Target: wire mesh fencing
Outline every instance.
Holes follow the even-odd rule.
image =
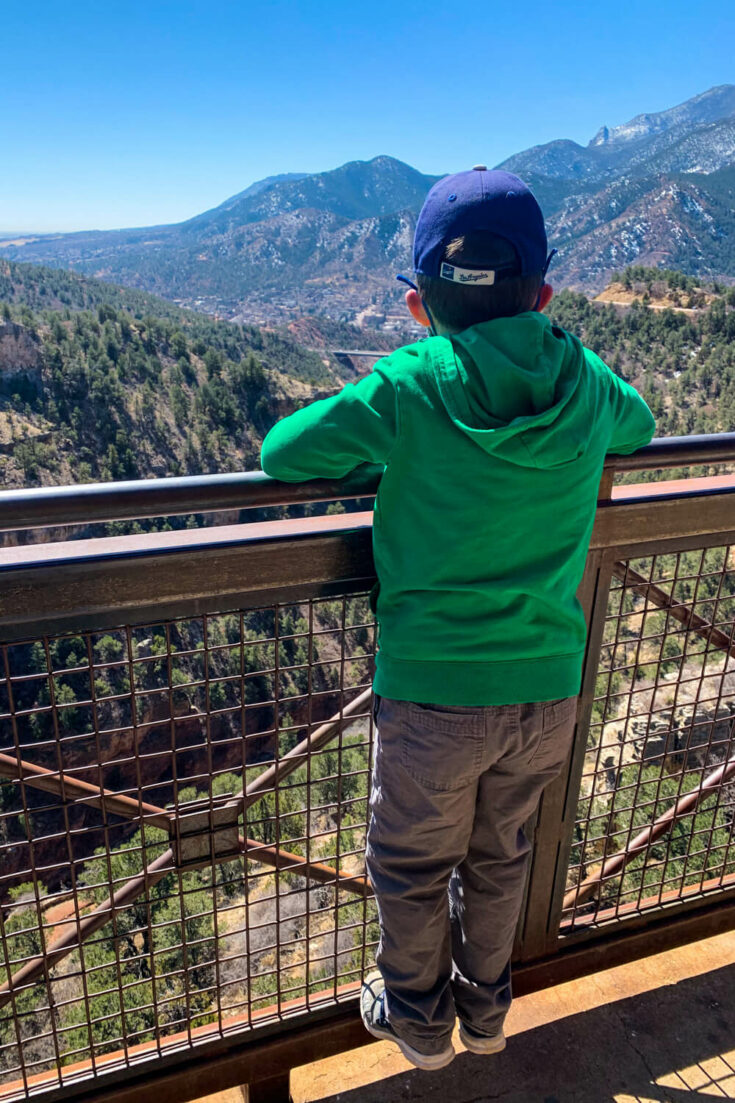
[[[654,909],[735,884],[735,747],[732,740],[735,706],[735,549],[726,545],[614,562],[601,649],[562,917],[562,932]]]
[[[370,689],[376,632],[365,593],[32,640],[0,648],[0,902],[2,918],[0,972],[0,1079],[12,1096],[44,1087],[161,1049],[171,1040],[190,1045],[203,1037],[273,1021],[293,1008],[337,1000],[341,986],[358,981],[376,940],[374,905],[363,872],[372,735]]]
[[[296,1012],[338,1003],[371,965],[379,931],[364,864],[372,746],[371,687],[376,630],[366,593],[359,593],[10,642],[0,649],[0,1098],[22,1098],[164,1053],[283,1020]],[[731,727],[735,712],[735,558],[729,545],[615,562],[597,668],[597,683],[587,743],[561,929],[566,934],[735,885],[735,760]]]

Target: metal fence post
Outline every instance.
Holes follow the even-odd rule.
[[[539,958],[553,951],[556,944],[561,905],[580,781],[585,755],[588,729],[611,575],[610,570],[603,568],[603,552],[595,549],[589,552],[582,582],[578,594],[588,625],[588,634],[573,750],[565,770],[544,792],[536,822],[532,863],[526,896],[524,913],[521,919],[517,944],[517,960],[527,961]]]
[[[261,1080],[254,1081],[247,1085],[246,1103],[293,1103],[290,1091],[290,1072],[287,1071],[276,1076]]]

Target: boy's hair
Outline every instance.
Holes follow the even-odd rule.
[[[420,293],[435,320],[452,332],[459,332],[474,325],[500,317],[508,317],[533,309],[543,282],[541,271],[530,275],[506,275],[491,285],[470,285],[457,283],[440,277],[427,276],[418,272],[415,278]],[[488,267],[490,256],[494,267],[509,269],[520,268],[517,252],[509,241],[494,233],[480,230],[455,238],[448,244],[444,254],[445,260],[462,267]]]

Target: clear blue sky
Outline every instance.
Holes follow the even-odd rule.
[[[625,0],[554,2],[372,0],[365,4],[331,0],[164,2],[160,0],[4,0],[0,16],[0,80],[3,132],[0,168],[0,230],[63,230],[144,225],[183,219],[215,205],[263,176],[288,171],[319,171],[386,152],[428,172],[454,171],[482,160],[491,165],[526,147],[562,136],[586,143],[602,124],[618,124],[641,112],[664,109],[714,85],[735,82],[735,5],[724,0],[672,0],[665,4]]]

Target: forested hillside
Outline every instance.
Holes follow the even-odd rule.
[[[581,294],[565,290],[552,301],[548,311],[555,323],[576,334],[624,378],[634,384],[644,396],[657,419],[657,436],[730,431],[735,425],[735,288],[703,283],[682,273],[641,267],[630,267],[603,293],[608,302],[592,300]]]
[[[53,484],[257,468],[261,438],[277,418],[315,395],[335,390],[342,382],[325,350],[309,351],[286,334],[217,321],[148,295],[56,270],[0,262],[0,476],[5,486]],[[735,288],[703,283],[680,273],[636,267],[626,269],[596,301],[566,290],[553,300],[549,312],[554,322],[575,333],[643,393],[657,417],[657,435],[728,431],[735,423]],[[294,329],[298,337],[311,343],[350,344],[360,332],[315,318]]]
[[[262,436],[276,418],[321,389],[334,389],[339,383],[323,354],[310,352],[285,335],[218,321],[176,307],[152,296],[50,269],[0,263],[0,477],[5,486],[53,484],[256,468]]]

